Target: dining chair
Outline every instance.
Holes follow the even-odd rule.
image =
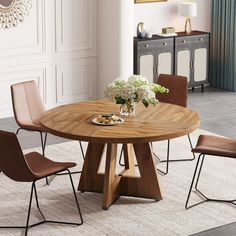
[[[83,224],[83,220],[80,208],[76,194],[73,182],[69,168],[76,166],[76,163],[70,162],[55,162],[45,157],[37,152],[31,152],[25,155],[23,153],[15,133],[10,132],[0,131],[0,167],[2,171],[6,176],[15,181],[20,182],[32,182],[28,209],[26,222],[26,226],[0,226],[0,229],[9,228],[18,228],[25,229],[25,235],[27,235],[29,228],[46,223],[74,225],[78,226]],[[68,172],[76,204],[77,209],[79,213],[80,221],[78,222],[68,222],[47,220],[41,210],[38,199],[36,186],[36,182],[41,179],[55,174],[64,171]],[[30,225],[29,223],[30,219],[31,207],[33,196],[35,196],[36,204],[38,210],[42,219],[41,221]],[[3,198],[0,203],[3,204],[4,200]]]
[[[37,85],[35,81],[27,81],[11,85],[12,104],[15,120],[19,127],[16,132],[17,135],[21,129],[29,131],[39,132],[40,136],[42,151],[42,155],[45,156],[45,149],[47,138],[47,133],[40,123],[40,119],[43,114],[46,110],[40,95]],[[43,137],[43,133],[45,133],[44,139]]]
[[[187,107],[188,89],[188,82],[187,77],[176,75],[160,74],[157,80],[157,83],[169,89],[169,93],[162,93],[164,94],[158,93],[156,94],[156,98],[160,101],[158,102],[168,103],[184,107]],[[164,171],[159,169],[157,170],[160,172],[164,175],[168,174],[169,166],[169,162],[191,161],[195,159],[195,157],[194,153],[192,153],[193,157],[191,158],[177,159],[170,159],[170,140],[168,140],[167,143],[167,155],[166,160],[160,160],[158,156],[154,153],[153,153],[156,158],[162,163],[162,162],[166,162],[166,168]],[[192,151],[193,147],[189,133],[187,136]]]
[[[230,204],[236,205],[236,199],[227,200],[208,198],[200,189],[199,191],[198,185],[200,178],[205,158],[208,157],[206,158],[215,157],[210,159],[213,161],[218,157],[223,158],[229,158],[236,159],[236,139],[232,139],[223,137],[219,137],[210,135],[200,135],[197,142],[196,146],[192,151],[193,153],[197,153],[199,154],[198,158],[191,183],[186,202],[185,207],[187,209],[208,201],[219,202],[232,203]],[[194,204],[190,205],[191,206],[188,205],[191,193],[192,193],[193,185],[195,190],[204,200]],[[196,182],[194,186],[194,184],[196,178]]]
[[[40,95],[36,82],[32,80],[11,85],[11,89],[12,103],[14,114],[15,120],[19,127],[16,132],[17,135],[21,129],[29,131],[39,132],[40,136],[42,151],[42,155],[45,156],[45,150],[47,138],[47,132],[41,124],[40,119],[46,110],[46,109]],[[84,153],[82,146],[81,141],[79,141],[80,147],[82,154],[83,159],[85,158]],[[79,173],[82,171],[71,172],[74,173]],[[49,184],[48,178],[46,180],[47,184]],[[42,137],[45,132],[44,138]]]

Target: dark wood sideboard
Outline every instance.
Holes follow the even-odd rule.
[[[177,36],[163,37],[155,35],[150,39],[140,39],[134,36],[134,74],[140,74],[146,77],[151,81],[155,82],[159,74],[163,73],[168,74],[174,74],[186,76],[188,79],[189,87],[192,88],[201,86],[202,93],[204,90],[204,84],[208,83],[209,65],[210,34],[211,33],[199,31],[193,31],[189,36],[184,32],[178,32]]]

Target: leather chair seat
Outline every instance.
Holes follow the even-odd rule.
[[[192,151],[196,153],[201,153],[211,155],[221,156],[236,157],[236,140],[231,139],[227,138],[214,136],[208,135],[200,135],[196,146]]]
[[[25,123],[27,124],[21,124],[21,128],[27,130],[38,131],[42,132],[46,132],[46,129],[43,128],[41,124],[29,123]]]
[[[27,154],[26,153],[25,158],[29,167],[35,176],[35,179],[33,180],[37,179],[42,178],[47,176],[61,171],[76,166],[76,163],[70,162],[55,162],[49,159],[44,157],[40,154],[37,152],[31,152]]]

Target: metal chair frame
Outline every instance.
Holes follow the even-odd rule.
[[[45,150],[47,138],[47,132],[45,132],[45,136],[43,140],[43,133],[42,131],[34,130],[33,130],[22,128],[21,127],[17,129],[16,134],[17,136],[20,130],[24,130],[32,132],[39,132],[40,136],[42,151],[42,155],[45,156]]]
[[[194,172],[190,187],[187,198],[185,206],[186,209],[188,209],[201,204],[208,201],[217,202],[229,203],[235,205],[236,205],[236,199],[230,200],[217,199],[209,198],[203,193],[198,188],[198,184],[200,177],[202,169],[202,168],[205,158],[206,155],[212,156],[216,156],[214,155],[213,155],[201,153],[198,158],[196,166]],[[191,193],[192,193],[193,185],[195,190],[204,200],[194,204],[190,205],[190,206],[188,205]],[[220,157],[232,158],[234,157],[221,156],[217,155]],[[196,176],[196,182],[194,186],[194,184],[195,178]],[[197,174],[197,169],[198,171],[198,173]],[[199,171],[198,168],[199,167]],[[199,166],[200,165],[200,168]]]
[[[119,161],[119,165],[123,167],[124,165],[125,167],[125,164],[121,162],[123,151],[123,147],[120,152]],[[136,168],[138,165],[139,164],[135,164]]]
[[[15,228],[25,229],[25,236],[27,236],[28,232],[28,229],[33,227],[39,225],[46,223],[61,224],[73,225],[78,226],[83,224],[83,219],[76,194],[75,189],[71,175],[71,173],[68,168],[65,170],[62,171],[68,171],[69,176],[72,187],[73,192],[78,211],[79,211],[80,221],[79,223],[73,222],[55,221],[47,220],[40,208],[38,199],[36,187],[36,182],[41,179],[39,179],[32,182],[30,197],[28,209],[26,224],[25,226],[0,226],[0,229],[17,229]],[[29,225],[30,215],[31,211],[31,207],[32,203],[33,194],[34,192],[37,208],[40,214],[43,219],[42,221]],[[60,173],[58,172],[54,173],[53,174],[53,175],[57,173]],[[51,176],[52,175],[48,175],[47,177]]]
[[[176,159],[170,159],[170,140],[168,140],[167,147],[167,156],[166,160],[162,160],[157,156],[155,152],[153,152],[154,156],[159,160],[159,163],[162,163],[166,162],[166,166],[165,170],[162,170],[157,168],[158,171],[163,175],[167,175],[169,170],[169,163],[172,162],[177,162],[188,161],[192,161],[196,159],[194,158],[196,158],[194,153],[192,152],[193,157],[192,158]],[[189,144],[191,148],[192,151],[193,147],[191,139],[189,133],[187,136],[188,138]]]

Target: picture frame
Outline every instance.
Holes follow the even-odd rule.
[[[145,3],[160,2],[167,2],[167,0],[134,0],[135,5],[136,4]]]

